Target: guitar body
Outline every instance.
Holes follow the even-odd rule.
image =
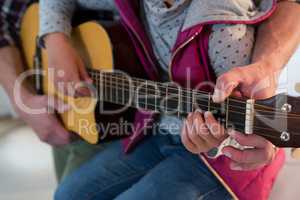
[[[78,134],[82,138],[86,141],[92,144],[98,143],[99,137],[99,131],[96,127],[95,108],[96,108],[97,100],[93,98],[87,97],[74,98],[68,96],[64,96],[56,91],[54,88],[53,83],[48,80],[49,75],[48,66],[48,61],[46,52],[42,49],[41,56],[41,66],[44,73],[42,79],[42,89],[44,94],[56,96],[72,106],[71,110],[64,113],[60,114],[61,119],[64,125],[68,130]],[[73,29],[72,34],[72,39],[74,47],[78,50],[86,66],[93,69],[100,70],[104,70],[108,71],[113,69],[113,56],[112,49],[109,37],[105,29],[95,22],[86,22]],[[35,65],[34,58],[36,54],[36,45],[39,29],[39,8],[38,4],[34,4],[29,7],[24,16],[21,26],[21,41],[23,49],[23,53],[26,65],[28,68],[33,69]]]
[[[300,130],[299,126],[300,116],[299,98],[287,96],[283,94],[264,100],[244,100],[229,98],[225,103],[225,112],[221,105],[213,102],[210,94],[203,91],[197,91],[187,88],[177,88],[171,85],[147,80],[147,75],[136,54],[130,36],[123,27],[117,24],[106,24],[105,28],[94,22],[83,23],[73,29],[71,37],[74,46],[81,56],[85,65],[91,68],[94,85],[101,94],[98,98],[85,97],[79,98],[67,97],[57,92],[49,78],[51,74],[48,68],[48,59],[45,51],[38,48],[36,43],[39,29],[39,11],[38,4],[34,4],[26,11],[21,27],[21,39],[25,61],[27,66],[32,69],[42,69],[44,74],[41,78],[35,77],[36,83],[36,91],[49,95],[56,96],[71,105],[72,109],[60,115],[62,122],[67,129],[77,134],[91,144],[95,144],[102,140],[106,140],[107,126],[99,135],[98,124],[110,125],[120,119],[127,122],[132,121],[136,108],[157,113],[166,114],[171,110],[177,115],[188,115],[194,108],[199,106],[203,110],[213,110],[217,119],[233,124],[236,130],[250,134],[260,135],[279,147],[300,147]],[[117,108],[118,112],[106,116],[104,112],[98,111],[98,99],[106,103],[105,107],[111,111]],[[117,69],[129,75],[132,82],[126,81],[126,78],[117,73]],[[108,139],[120,138],[127,135],[118,130],[116,136]],[[124,107],[131,107],[122,111],[118,110],[118,106]],[[108,71],[113,72],[113,64],[115,72],[111,73],[103,73]],[[181,104],[186,100],[185,107]],[[79,15],[84,19],[85,14]],[[115,134],[107,133],[110,137]],[[100,76],[107,77],[101,80]],[[129,106],[124,102],[130,102]]]

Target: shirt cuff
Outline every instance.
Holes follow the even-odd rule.
[[[46,18],[46,15],[44,18],[43,14],[40,19],[40,26],[39,37],[42,38],[47,35],[53,33],[63,33],[68,36],[70,36],[72,28],[71,23],[71,17],[66,17],[54,12],[55,13],[49,13]]]
[[[40,27],[38,43],[40,47],[45,47],[44,42],[44,40],[45,36],[46,36],[53,33],[62,33],[69,37],[71,34],[72,28],[71,23],[71,19],[58,15],[60,14],[55,13],[55,14],[47,16],[46,18],[41,17]]]

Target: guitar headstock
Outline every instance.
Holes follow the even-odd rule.
[[[276,146],[281,147],[300,147],[300,98],[288,96],[284,94],[279,94],[269,99],[256,101],[254,106],[255,112],[254,122],[253,127],[253,133],[264,137],[270,141]]]

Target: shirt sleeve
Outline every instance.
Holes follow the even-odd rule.
[[[21,20],[24,13],[26,9],[30,2],[30,0],[1,0],[0,3],[0,48],[10,45],[14,45],[18,46],[19,44],[19,37]]]
[[[40,28],[39,35],[41,38],[46,35],[50,33],[59,32],[67,34],[65,35],[70,35],[71,29],[71,22],[76,6],[76,1],[74,0],[41,0],[40,3]]]
[[[81,8],[91,10],[108,10],[112,11],[116,14],[116,9],[112,0],[96,0],[92,1],[74,0],[40,0],[40,29],[39,34],[40,38],[48,34],[58,32],[66,34],[68,36],[70,35],[72,28],[71,24],[74,12],[77,8]]]

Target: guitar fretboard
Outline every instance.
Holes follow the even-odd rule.
[[[229,122],[235,113],[245,114],[245,103],[228,98],[223,104],[213,103],[211,94],[205,92],[192,89],[183,88],[174,83],[162,83],[153,81],[130,77],[122,73],[116,72],[102,72],[90,69],[88,71],[93,80],[97,90],[99,100],[116,104],[128,106],[157,113],[162,113],[172,115],[184,116],[198,109],[205,111],[210,111],[216,115],[227,127]],[[241,129],[244,125],[243,122],[244,118],[241,118]],[[240,106],[236,106],[239,102]]]

